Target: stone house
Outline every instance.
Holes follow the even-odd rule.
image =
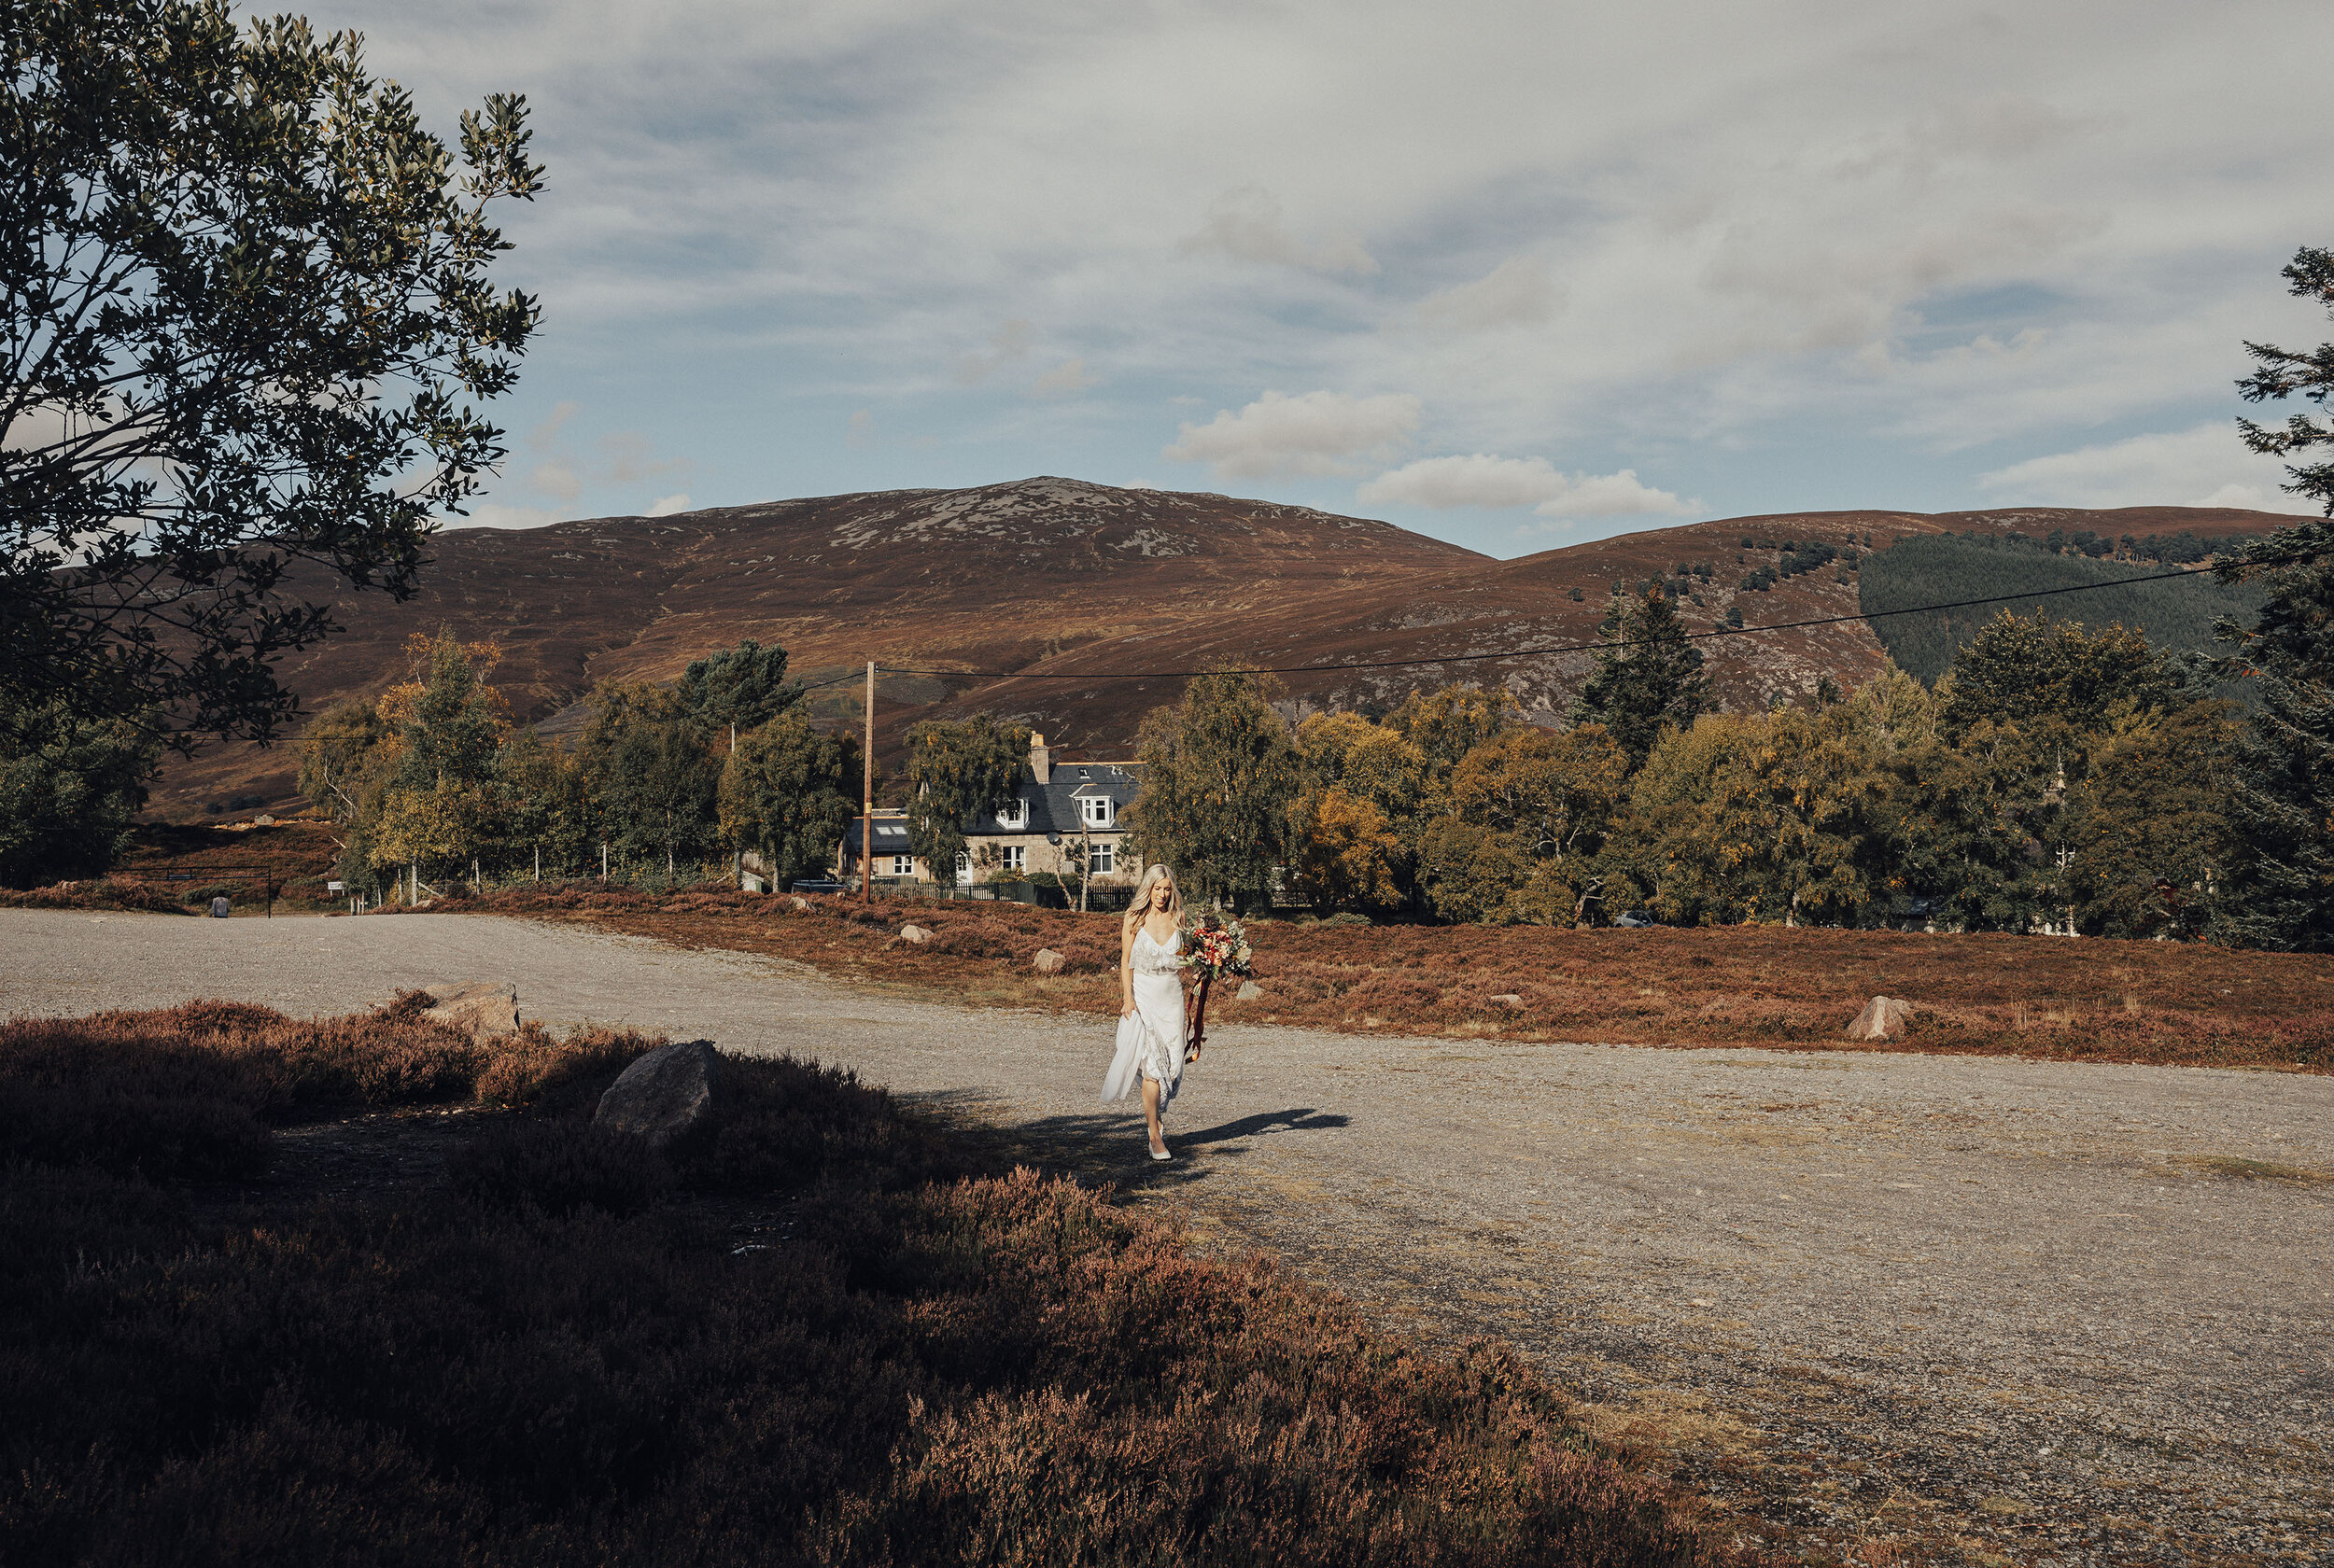
[[[1130,762],[1053,763],[1043,735],[1032,735],[1029,772],[1012,802],[1002,811],[978,813],[962,824],[967,847],[953,873],[957,885],[1021,878],[1047,872],[1076,883],[1076,856],[1084,854],[1091,888],[1132,887],[1142,868],[1130,864],[1122,813],[1138,792],[1142,764]],[[873,816],[875,878],[934,881],[931,869],[909,850],[905,813],[878,810]],[[853,819],[841,849],[837,875],[846,880],[857,875],[864,819]]]

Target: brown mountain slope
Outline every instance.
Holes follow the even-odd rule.
[[[1931,515],[1878,511],[1780,514],[1652,530],[1501,562],[1381,523],[1216,496],[1130,490],[1044,477],[970,490],[891,492],[805,499],[657,518],[598,519],[527,531],[459,530],[443,535],[418,596],[401,607],[373,595],[336,599],[343,634],[283,665],[310,713],[401,679],[409,637],[443,626],[504,649],[497,679],[517,716],[557,735],[581,723],[581,698],[602,678],[669,679],[692,658],[746,637],[789,649],[795,672],[813,682],[846,676],[870,659],[914,673],[879,682],[879,750],[889,750],[914,720],[984,708],[1027,721],[1069,748],[1124,752],[1144,712],[1180,694],[1180,671],[1225,664],[1285,665],[1415,661],[1399,668],[1288,673],[1281,678],[1295,707],[1391,705],[1414,687],[1459,679],[1503,680],[1535,712],[1560,714],[1594,661],[1588,651],[1533,651],[1594,641],[1609,592],[1701,561],[1715,568],[1689,619],[1711,627],[1738,598],[1750,626],[1854,612],[1857,588],[1828,570],[1796,577],[1765,593],[1736,593],[1744,572],[1779,555],[1757,541],[1886,545],[1911,533],[2089,527],[2103,533],[2259,533],[2282,521],[2254,512],[2165,508],[2103,512],[2027,511]],[[1865,624],[1849,623],[1706,643],[1718,693],[1732,705],[1812,689],[1820,674],[1850,687],[1880,666],[1882,651]],[[203,801],[245,793],[288,805],[297,743],[274,748],[218,747],[164,775],[154,801],[159,816],[196,815]],[[846,682],[813,694],[814,711],[837,721],[857,718],[857,686]]]

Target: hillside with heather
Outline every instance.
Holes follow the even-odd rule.
[[[693,658],[747,637],[786,648],[802,679],[837,682],[813,694],[814,712],[837,722],[858,720],[859,689],[845,679],[870,660],[917,673],[882,676],[877,692],[879,753],[917,720],[985,709],[1029,722],[1077,754],[1124,752],[1144,712],[1179,694],[1182,671],[1223,665],[1394,665],[1398,667],[1291,673],[1282,677],[1291,707],[1390,707],[1413,689],[1461,680],[1504,681],[1532,714],[1561,715],[1594,662],[1588,651],[1611,592],[1664,581],[1680,594],[1693,630],[1719,630],[1736,610],[1750,632],[1705,643],[1716,693],[1734,707],[1813,691],[1822,676],[1851,688],[1879,668],[1886,651],[1869,624],[1854,622],[1759,634],[1757,627],[1856,613],[1863,562],[1909,538],[2067,533],[2219,539],[2262,533],[2289,519],[2229,509],[2024,510],[1940,514],[1878,511],[1772,514],[1657,529],[1499,561],[1380,522],[1263,502],[1037,478],[967,490],[862,493],[649,518],[601,518],[524,531],[461,529],[443,534],[415,599],[344,595],[334,600],[344,632],[281,666],[310,715],[349,696],[376,693],[406,675],[410,637],[443,627],[503,650],[496,680],[517,718],[555,735],[581,725],[584,696],[602,679],[671,679]],[[164,774],[152,809],[162,817],[200,816],[203,803],[239,797],[291,805],[297,746],[214,748]],[[1921,577],[1897,573],[1891,590],[1919,594]]]

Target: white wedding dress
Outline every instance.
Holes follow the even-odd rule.
[[[1162,1113],[1179,1086],[1184,1069],[1188,1041],[1179,955],[1184,938],[1179,931],[1164,947],[1151,938],[1147,931],[1137,930],[1130,955],[1135,1012],[1119,1019],[1115,1055],[1103,1086],[1102,1099],[1105,1104],[1136,1095],[1143,1077],[1159,1081]]]

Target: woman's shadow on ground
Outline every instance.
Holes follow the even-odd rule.
[[[942,1092],[901,1097],[961,1125],[984,1124],[984,1135],[1000,1141],[1013,1160],[1089,1183],[1106,1182],[1126,1189],[1170,1189],[1202,1182],[1248,1154],[1258,1137],[1343,1129],[1352,1120],[1343,1113],[1305,1107],[1255,1113],[1202,1127],[1182,1127],[1171,1111],[1166,1120],[1166,1140],[1175,1157],[1166,1162],[1150,1159],[1140,1108],[1103,1110],[1003,1123],[982,1113],[977,1096]]]

